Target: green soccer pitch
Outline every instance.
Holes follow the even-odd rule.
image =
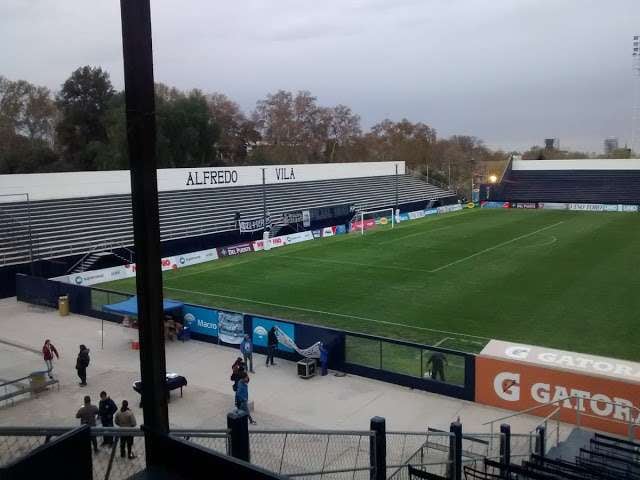
[[[263,252],[251,253],[164,273],[165,298],[329,326],[478,353],[490,338],[501,339],[640,361],[640,216],[636,213],[593,213],[589,212],[473,209],[399,224],[392,230],[389,225],[365,232],[325,238]],[[135,278],[98,286],[124,292],[135,292]]]

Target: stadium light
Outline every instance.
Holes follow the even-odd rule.
[[[495,175],[490,175],[489,178],[490,183],[496,183],[497,181],[497,176]]]

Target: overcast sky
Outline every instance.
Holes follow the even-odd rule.
[[[440,136],[467,134],[481,138],[491,147],[522,149],[542,142],[545,137],[559,137],[561,147],[601,151],[604,137],[617,136],[622,144],[630,139],[633,87],[631,63],[632,35],[640,33],[640,0],[151,0],[156,80],[184,89],[197,88],[225,93],[248,111],[268,93],[279,89],[312,91],[322,105],[346,104],[361,115],[365,128],[385,118],[421,121],[433,126]],[[98,65],[108,70],[117,89],[123,86],[120,16],[118,0],[1,0],[0,9],[0,75],[46,85],[55,92],[74,69],[84,64]]]

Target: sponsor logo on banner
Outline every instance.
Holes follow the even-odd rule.
[[[449,205],[438,207],[437,208],[438,213],[446,213],[463,210],[462,209],[462,205],[458,204],[453,204],[455,205]]]
[[[553,402],[557,404],[533,410],[532,415],[547,416],[556,408],[560,407],[560,420],[575,424],[577,410],[586,414],[579,417],[582,426],[625,435],[628,431],[627,421],[638,422],[640,416],[632,403],[640,397],[640,364],[632,362],[557,350],[492,340],[476,359],[476,402],[519,411]]]
[[[408,212],[408,215],[409,219],[413,220],[421,218],[423,218],[426,214],[424,210],[418,210],[420,211],[416,211]]]
[[[293,324],[266,319],[259,317],[252,317],[253,342],[255,346],[268,347],[268,332],[274,325],[278,328],[294,341],[295,341],[295,329]],[[280,343],[279,342],[278,347],[279,350],[290,352],[294,352],[293,349]]]
[[[252,251],[252,243],[248,242],[241,243],[225,247],[218,248],[218,252],[220,257],[233,256],[245,253]]]
[[[475,208],[475,203],[471,202],[469,202],[466,204],[466,208],[471,209],[471,208]]]
[[[192,306],[184,304],[183,309],[183,318],[186,326],[188,326],[192,332],[213,337],[218,337],[218,311],[213,309]]]
[[[529,202],[517,202],[513,203],[512,201],[511,206],[511,208],[531,209],[535,209],[538,207],[537,203]]]
[[[569,210],[588,211],[618,211],[618,205],[597,204],[573,203],[569,203]]]
[[[568,204],[564,203],[552,202],[542,202],[537,205],[541,209],[561,210],[565,210],[568,208]]]
[[[270,247],[273,248],[280,247],[286,244],[286,236],[280,236],[274,237],[269,239]],[[259,240],[252,242],[253,251],[259,251],[264,250],[264,240]]]
[[[411,220],[408,213],[401,213],[398,217],[400,222],[403,222]]]
[[[135,269],[130,268],[130,266],[118,266],[109,268],[91,271],[88,271],[76,274],[71,274],[67,276],[55,278],[54,280],[58,280],[77,285],[92,285],[135,276]]]
[[[618,211],[623,212],[638,212],[638,206],[636,205],[624,205],[620,204],[622,205],[618,205]]]
[[[510,208],[510,202],[498,202],[489,201],[481,203],[481,208]]]
[[[337,228],[336,226],[331,226],[333,227],[325,227],[322,231],[322,236],[325,237],[329,237],[334,236]]]
[[[312,230],[313,237],[316,238],[321,238],[322,236],[322,230],[318,229],[316,230]]]
[[[314,239],[314,234],[310,231],[303,231],[305,232],[300,232],[288,235],[285,236],[287,244],[293,244]]]
[[[373,228],[376,226],[376,221],[373,219],[367,219],[363,221],[357,221],[351,222],[351,225],[350,230],[352,231],[361,230],[364,228],[365,230]]]
[[[302,211],[303,221],[303,226],[306,227],[310,227],[311,225],[311,220],[310,211],[308,210],[304,210]]]
[[[215,260],[219,259],[218,258],[217,249],[209,249],[207,250],[199,251],[174,257],[172,258],[174,259],[172,263],[177,265],[180,268]]]
[[[337,235],[346,234],[347,232],[347,226],[343,224],[344,225],[337,225],[335,228],[335,234]]]
[[[221,341],[230,344],[240,344],[244,337],[244,320],[242,314],[233,312],[218,311],[218,336]]]
[[[436,208],[430,208],[432,209],[427,209],[424,211],[425,215],[426,216],[431,215],[438,214],[438,209]]]
[[[375,219],[375,223],[378,225],[386,225],[390,222],[386,216],[384,216]]]

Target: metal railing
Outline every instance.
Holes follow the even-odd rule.
[[[368,479],[372,468],[370,462],[370,439],[375,434],[371,431],[304,430],[249,430],[249,443],[251,447],[251,463],[272,471],[292,477],[300,477],[317,476],[324,479],[343,478],[349,473],[351,479]]]
[[[524,410],[486,422],[482,425],[489,425],[492,434],[494,431],[495,425],[509,419],[524,415],[540,415],[536,413],[543,409],[553,407],[551,412],[543,417],[542,421],[538,423],[538,426],[545,426],[548,437],[555,436],[555,447],[560,443],[560,430],[561,416],[562,412],[567,411],[575,414],[575,421],[572,423],[581,428],[584,418],[595,419],[601,422],[608,422],[619,425],[625,425],[629,439],[635,438],[635,431],[639,425],[634,421],[634,417],[640,418],[640,409],[632,405],[618,403],[600,399],[596,400],[577,395],[572,395],[528,408]],[[583,402],[596,402],[596,404],[610,405],[612,413],[617,408],[621,416],[626,416],[625,420],[586,413]],[[572,399],[576,401],[576,407],[571,404]],[[554,424],[553,428],[549,429],[549,424]],[[569,402],[569,407],[566,406],[565,402]],[[547,447],[551,446],[547,443]]]
[[[98,450],[93,456],[93,478],[103,480],[123,480],[129,478],[145,469],[145,450],[144,441],[136,441],[145,435],[139,428],[108,428],[92,427],[91,435],[99,446]],[[22,457],[53,439],[72,430],[72,427],[45,428],[29,427],[0,427],[0,466],[5,465]],[[225,454],[230,454],[230,438],[227,430],[172,430],[169,435],[192,442],[209,449]],[[126,445],[122,444],[123,437],[131,437],[133,441],[132,452],[135,456],[129,459]],[[103,444],[105,438],[112,443]]]
[[[426,432],[401,432],[395,431],[387,432],[387,478],[395,480],[409,479],[409,466],[428,473],[444,476],[449,476],[452,463],[453,453],[451,449],[454,435],[449,432],[427,430]]]

